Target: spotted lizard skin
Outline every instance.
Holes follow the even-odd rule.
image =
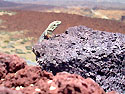
[[[52,37],[53,33],[53,32],[58,26],[59,25],[61,24],[61,21],[52,21],[54,22],[50,23],[46,30],[45,30],[39,38],[38,42],[40,43],[42,41],[46,38],[48,38]]]

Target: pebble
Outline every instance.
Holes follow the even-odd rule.
[[[57,87],[51,86],[50,86],[49,90],[55,90],[56,88]]]
[[[36,88],[35,91],[39,91],[37,92],[42,91],[38,88]]]

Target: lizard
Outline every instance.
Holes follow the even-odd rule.
[[[51,37],[52,37],[53,33],[53,32],[58,26],[59,25],[61,24],[61,21],[52,21],[54,22],[50,23],[46,30],[45,30],[39,38],[38,42],[40,43],[41,42],[45,39],[47,39]]]

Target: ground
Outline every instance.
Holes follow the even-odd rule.
[[[0,37],[1,41],[0,46],[0,51],[3,52],[14,54],[16,54],[24,58],[25,59],[30,60],[34,62],[35,61],[35,57],[33,53],[31,48],[37,41],[39,37],[42,33],[48,26],[51,22],[55,20],[59,20],[63,22],[62,23],[55,31],[56,34],[65,32],[66,29],[73,26],[84,25],[88,27],[92,28],[96,30],[100,30],[104,31],[113,32],[125,33],[125,23],[120,22],[112,20],[101,19],[97,18],[91,18],[83,16],[71,14],[59,13],[49,13],[43,12],[25,11],[12,11],[17,14],[11,16],[9,15],[1,15],[0,18]],[[25,58],[24,56],[25,54]]]

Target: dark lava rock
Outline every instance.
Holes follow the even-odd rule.
[[[76,26],[68,29],[65,33],[56,35],[53,37],[47,40],[43,40],[41,43],[37,43],[33,48],[33,52],[35,53],[37,62],[42,68],[42,69],[53,73],[54,75],[59,72],[66,71],[66,72],[78,74],[84,77],[89,77],[93,79],[103,87],[105,91],[109,91],[114,90],[120,92],[118,93],[122,93],[125,89],[125,35],[123,34],[117,33],[113,33],[102,31],[94,30],[90,28],[88,28],[84,26]]]

